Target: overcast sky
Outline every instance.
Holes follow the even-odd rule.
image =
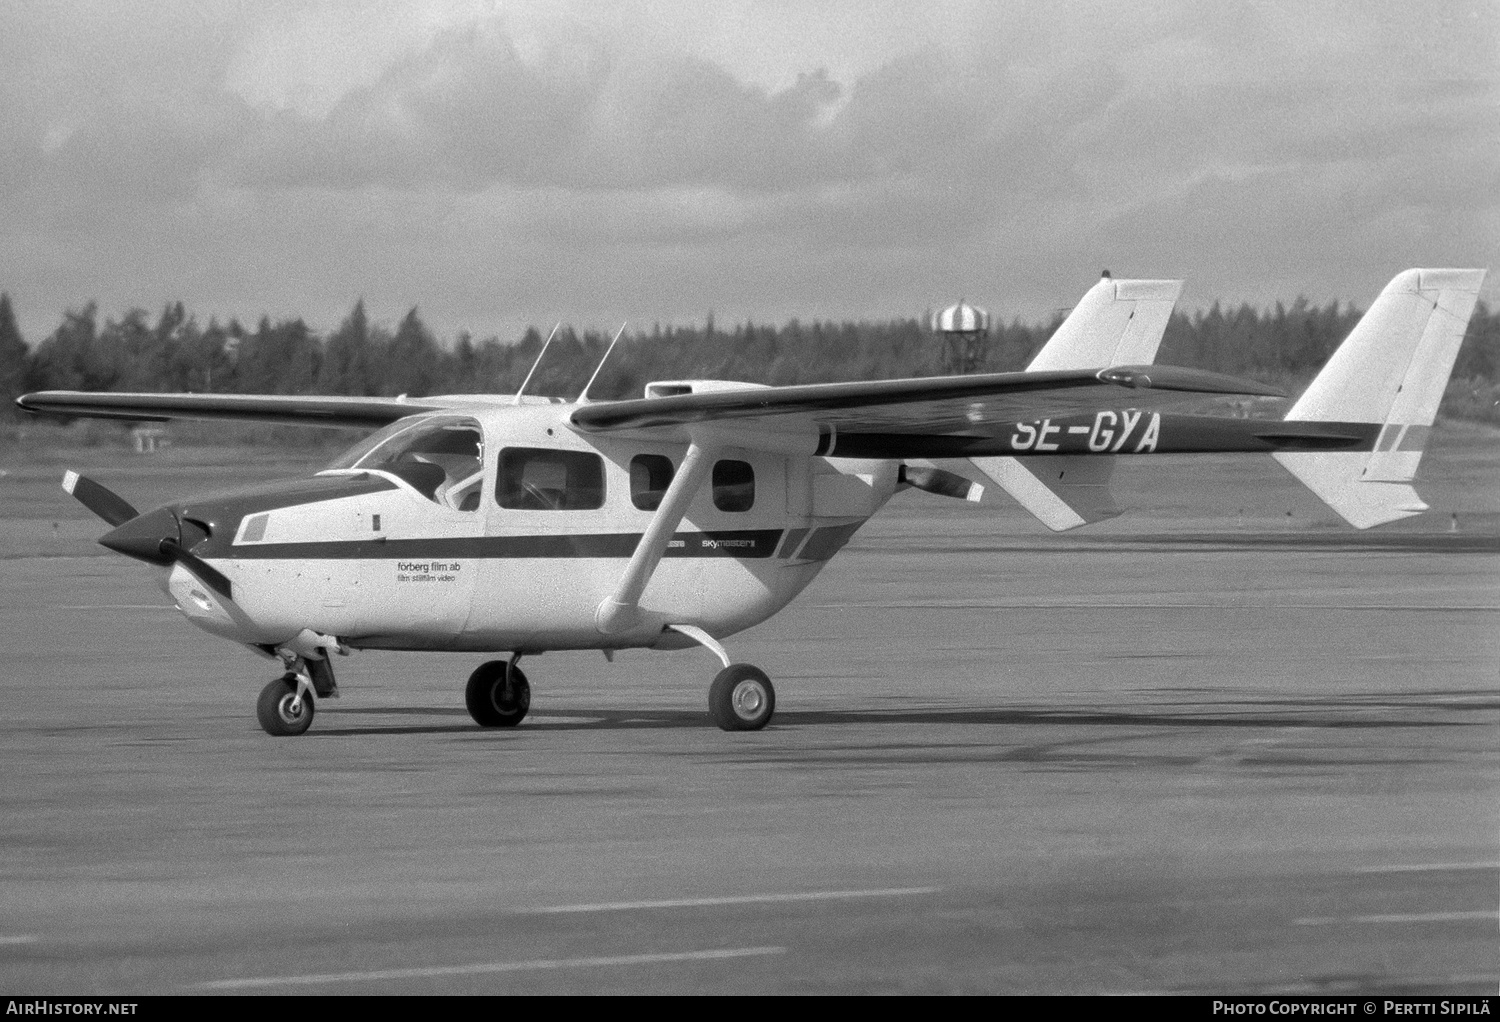
[[[1335,296],[1366,305],[1394,273],[1413,265],[1496,266],[1483,297],[1496,305],[1500,286],[1500,2],[1467,0],[1244,3],[750,2],[419,0],[365,4],[291,0],[70,3],[7,0],[0,8],[0,276],[33,343],[55,327],[63,310],[96,298],[105,314],[180,298],[201,316],[302,315],[327,330],[363,295],[375,319],[393,322],[413,303],[445,338],[462,329],[509,338],[523,324],[679,321],[906,316],[965,296],[1005,318],[1040,319],[1074,302],[1099,274],[1186,278],[1183,305]]]

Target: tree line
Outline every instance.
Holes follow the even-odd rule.
[[[16,394],[33,390],[66,390],[422,396],[443,393],[514,393],[537,357],[546,336],[530,327],[519,338],[475,340],[467,331],[441,344],[413,306],[394,329],[370,321],[361,299],[334,330],[323,336],[300,318],[262,319],[251,329],[234,320],[201,322],[179,302],[167,303],[155,317],[139,307],[102,321],[95,303],[65,312],[57,328],[33,347],[24,343],[8,295],[0,295],[0,396],[11,415]],[[595,399],[639,396],[645,383],[656,379],[715,378],[776,385],[930,375],[948,370],[944,343],[917,320],[716,324],[710,313],[704,324],[661,326],[625,334],[590,393]],[[1335,301],[1321,307],[1301,298],[1266,310],[1244,304],[1172,315],[1157,360],[1276,383],[1294,391],[1309,379],[1359,320],[1361,309]],[[1480,302],[1470,322],[1444,402],[1443,414],[1500,421],[1500,315]],[[603,355],[610,336],[563,327],[528,388],[528,393],[576,397]],[[1061,322],[1060,315],[1047,323],[1000,323],[979,343],[977,371],[1022,369]]]

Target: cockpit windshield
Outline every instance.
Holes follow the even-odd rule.
[[[367,438],[329,465],[330,470],[360,469],[385,471],[398,476],[431,501],[462,511],[478,510],[480,501],[483,461],[482,432],[478,422],[468,418],[442,417],[395,423]]]

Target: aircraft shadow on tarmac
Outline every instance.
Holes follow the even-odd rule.
[[[1306,728],[1360,730],[1391,728],[1471,726],[1493,720],[1431,719],[1430,712],[1500,711],[1500,698],[1477,692],[1452,693],[1413,692],[1394,697],[1387,694],[1347,695],[1337,699],[1282,698],[1265,700],[1238,700],[1209,705],[1197,700],[1178,709],[1162,706],[1132,710],[1076,710],[1055,708],[977,707],[889,709],[784,710],[778,713],[771,728],[844,724],[889,725],[936,724],[965,725],[1204,728]],[[355,708],[327,710],[330,717],[365,715],[443,716],[465,718],[457,723],[351,727],[330,726],[310,733],[308,737],[427,734],[511,735],[520,732],[702,728],[709,726],[708,714],[698,710],[655,709],[651,710],[545,710],[518,729],[481,729],[469,721],[466,710],[442,708]]]
[[[1274,551],[1336,551],[1352,549],[1398,553],[1500,554],[1500,536],[1488,531],[1459,533],[1427,532],[1346,533],[1330,531],[1243,533],[1227,531],[1200,533],[1153,533],[1074,537],[1062,542],[1052,537],[1040,537],[1034,542],[1017,542],[1013,540],[949,542],[925,542],[905,536],[868,540],[860,547],[850,546],[853,552],[882,552],[898,550],[909,555],[920,552],[953,555],[1004,554],[1048,554],[1073,556],[1150,548],[1159,551],[1230,551],[1249,548]]]

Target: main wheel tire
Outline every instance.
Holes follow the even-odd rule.
[[[752,731],[764,728],[773,716],[775,708],[775,689],[764,672],[750,664],[734,664],[719,672],[711,684],[709,695],[709,715],[717,726],[726,731]]]
[[[269,734],[277,736],[288,736],[299,735],[307,731],[313,719],[315,711],[314,700],[311,691],[298,702],[295,697],[297,692],[295,676],[274,679],[264,687],[257,700],[257,718],[263,729]]]
[[[513,727],[520,723],[529,710],[530,698],[529,682],[519,667],[511,668],[511,692],[507,698],[506,683],[507,661],[492,661],[484,664],[470,675],[466,688],[466,704],[471,717],[482,727]]]

